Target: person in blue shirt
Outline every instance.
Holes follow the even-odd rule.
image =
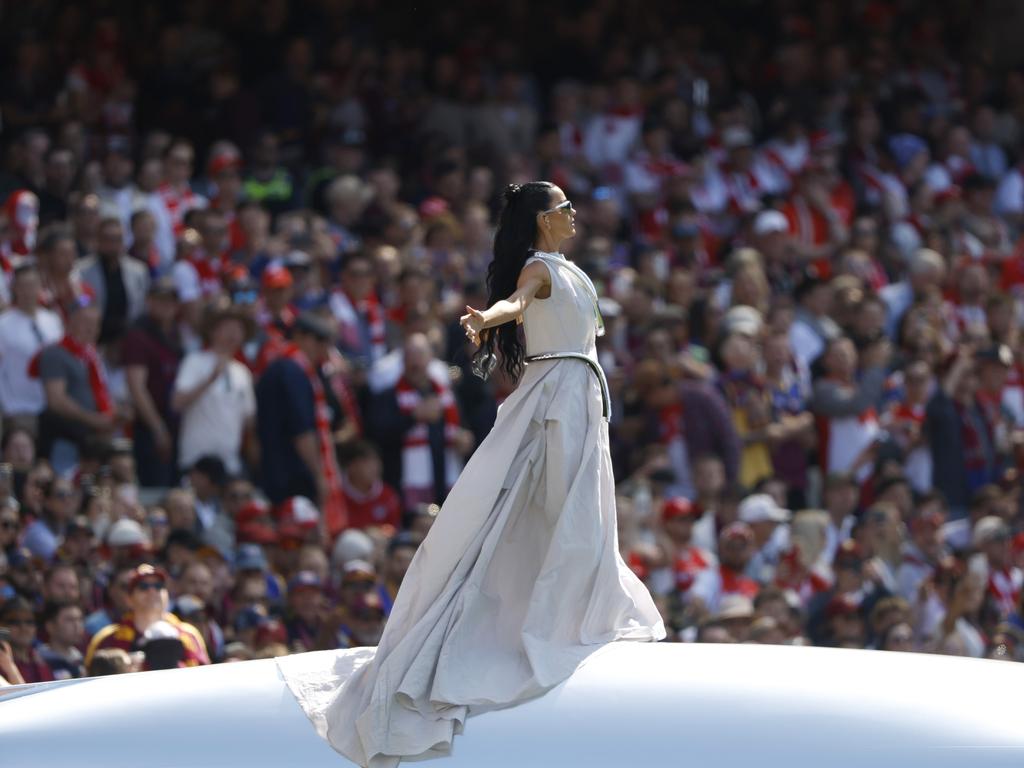
[[[316,397],[313,384],[302,365],[293,354],[284,354],[268,366],[256,386],[257,424],[261,448],[261,481],[263,490],[274,505],[294,496],[304,496],[316,502],[320,501],[322,481],[317,433]],[[292,348],[317,368],[326,357],[330,346],[331,329],[323,320],[311,314],[304,314],[295,322]]]

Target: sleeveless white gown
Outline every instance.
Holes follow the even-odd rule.
[[[453,740],[469,717],[537,697],[566,679],[591,654],[610,641],[659,641],[667,635],[662,619],[647,589],[619,556],[613,476],[600,383],[587,363],[570,358],[529,362],[516,390],[499,406],[494,427],[469,460],[410,564],[378,646],[337,651],[329,668],[311,665],[302,655],[277,659],[286,683],[317,730],[333,748],[364,768],[391,768],[403,760],[420,760],[451,754]],[[557,351],[582,352],[596,361],[594,287],[583,271],[559,254],[537,252],[526,261],[542,260],[550,270],[551,296],[531,301],[523,317],[527,355]]]

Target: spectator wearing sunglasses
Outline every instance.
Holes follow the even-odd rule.
[[[135,568],[129,580],[128,602],[129,610],[120,621],[109,625],[100,630],[91,640],[85,654],[84,663],[88,667],[97,651],[104,648],[119,648],[129,652],[146,651],[146,647],[154,637],[165,641],[169,634],[178,639],[182,649],[177,666],[184,667],[210,664],[205,643],[199,631],[194,626],[182,621],[169,611],[168,575],[161,567],[143,563]],[[147,659],[142,669],[153,669],[151,660]]]
[[[63,539],[67,524],[75,513],[75,492],[70,482],[63,478],[55,478],[45,488],[41,516],[26,528],[23,543],[34,556],[46,562],[52,561]]]
[[[36,649],[37,627],[32,605],[23,597],[15,596],[0,605],[0,627],[8,630],[11,655],[24,683],[44,682],[54,680],[53,672]]]

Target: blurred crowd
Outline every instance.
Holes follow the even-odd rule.
[[[607,0],[551,6],[525,0],[496,8],[461,1],[405,14],[378,2],[96,2],[4,4],[0,90],[0,412],[0,678],[15,683],[267,657],[307,650],[376,644],[409,563],[468,457],[488,434],[498,407],[516,385],[498,370],[485,382],[476,377],[458,316],[487,302],[486,276],[501,187],[540,178],[558,183],[577,209],[577,233],[563,251],[594,278],[607,331],[597,345],[614,396],[611,435],[622,558],[649,584],[676,641],[805,644],[1024,659],[1024,522],[1019,474],[1024,455],[1024,72],[1012,58],[1021,15],[1006,4],[908,0],[722,2],[698,9],[668,3],[640,15]]]

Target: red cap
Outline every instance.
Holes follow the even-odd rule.
[[[161,580],[166,584],[169,580],[167,573],[162,567],[145,563],[139,565],[133,571],[129,583],[129,591],[133,590],[139,582],[147,578],[157,578]]]
[[[270,523],[255,521],[247,521],[238,525],[236,529],[236,539],[238,543],[274,544],[278,542],[279,537],[275,529]]]
[[[293,283],[293,279],[289,270],[283,266],[278,264],[273,264],[266,267],[262,273],[261,284],[264,289],[277,289],[290,287]]]
[[[282,503],[277,510],[278,520],[278,535],[283,538],[305,539],[308,532],[317,528],[320,520],[320,513],[315,504],[306,497],[297,496],[289,499]]]
[[[270,512],[269,507],[264,503],[257,500],[251,500],[240,507],[236,514],[235,519],[237,526],[254,520],[268,516]]]
[[[261,623],[257,629],[255,634],[254,643],[258,648],[274,643],[287,644],[288,640],[287,630],[284,624],[278,619],[270,619]]]
[[[697,512],[692,503],[687,499],[683,497],[670,497],[665,500],[662,506],[661,513],[662,522],[678,517],[686,517],[697,518]]]
[[[211,157],[208,163],[208,175],[215,176],[225,170],[239,170],[242,164],[240,155],[237,152],[233,151],[222,151]]]

